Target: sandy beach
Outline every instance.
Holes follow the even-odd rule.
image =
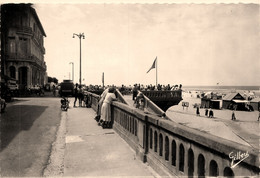
[[[258,149],[259,149],[259,123],[257,120],[258,115],[258,111],[251,112],[243,111],[236,111],[235,113],[237,120],[232,122],[231,117],[231,110],[221,110],[213,109],[214,114],[214,118],[209,118],[205,116],[205,109],[200,109],[200,116],[196,116],[196,108],[193,107],[193,104],[200,103],[201,99],[195,97],[192,94],[183,92],[183,100],[178,104],[180,105],[173,106],[167,110],[166,115],[175,122],[201,131],[210,134],[232,141]],[[189,102],[189,108],[183,108],[182,106],[182,102]]]

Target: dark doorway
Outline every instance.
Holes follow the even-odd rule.
[[[10,66],[9,71],[10,69],[10,77],[16,79],[15,75],[16,71],[15,67],[14,66]]]
[[[27,67],[20,67],[19,70],[19,84],[23,89],[26,85],[27,87],[27,81],[28,71]]]

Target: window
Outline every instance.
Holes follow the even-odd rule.
[[[27,52],[28,47],[27,44],[27,39],[25,38],[21,38],[20,36],[19,40],[19,44],[18,53],[22,56],[28,55],[27,54],[28,50]]]
[[[15,41],[15,37],[8,37],[8,52],[9,54],[13,54],[16,53],[16,46]]]

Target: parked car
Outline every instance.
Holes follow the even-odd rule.
[[[74,84],[71,82],[66,81],[61,83],[60,82],[59,94],[61,97],[64,96],[69,96],[69,95],[73,96],[74,94]]]

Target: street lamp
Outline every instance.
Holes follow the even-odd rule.
[[[71,62],[68,64],[72,64],[72,80],[74,83],[74,64],[75,63]]]
[[[81,84],[81,38],[85,39],[84,33],[81,33],[77,34],[73,33],[73,37],[74,39],[76,35],[79,39],[80,41],[80,69],[79,80],[80,86]]]

